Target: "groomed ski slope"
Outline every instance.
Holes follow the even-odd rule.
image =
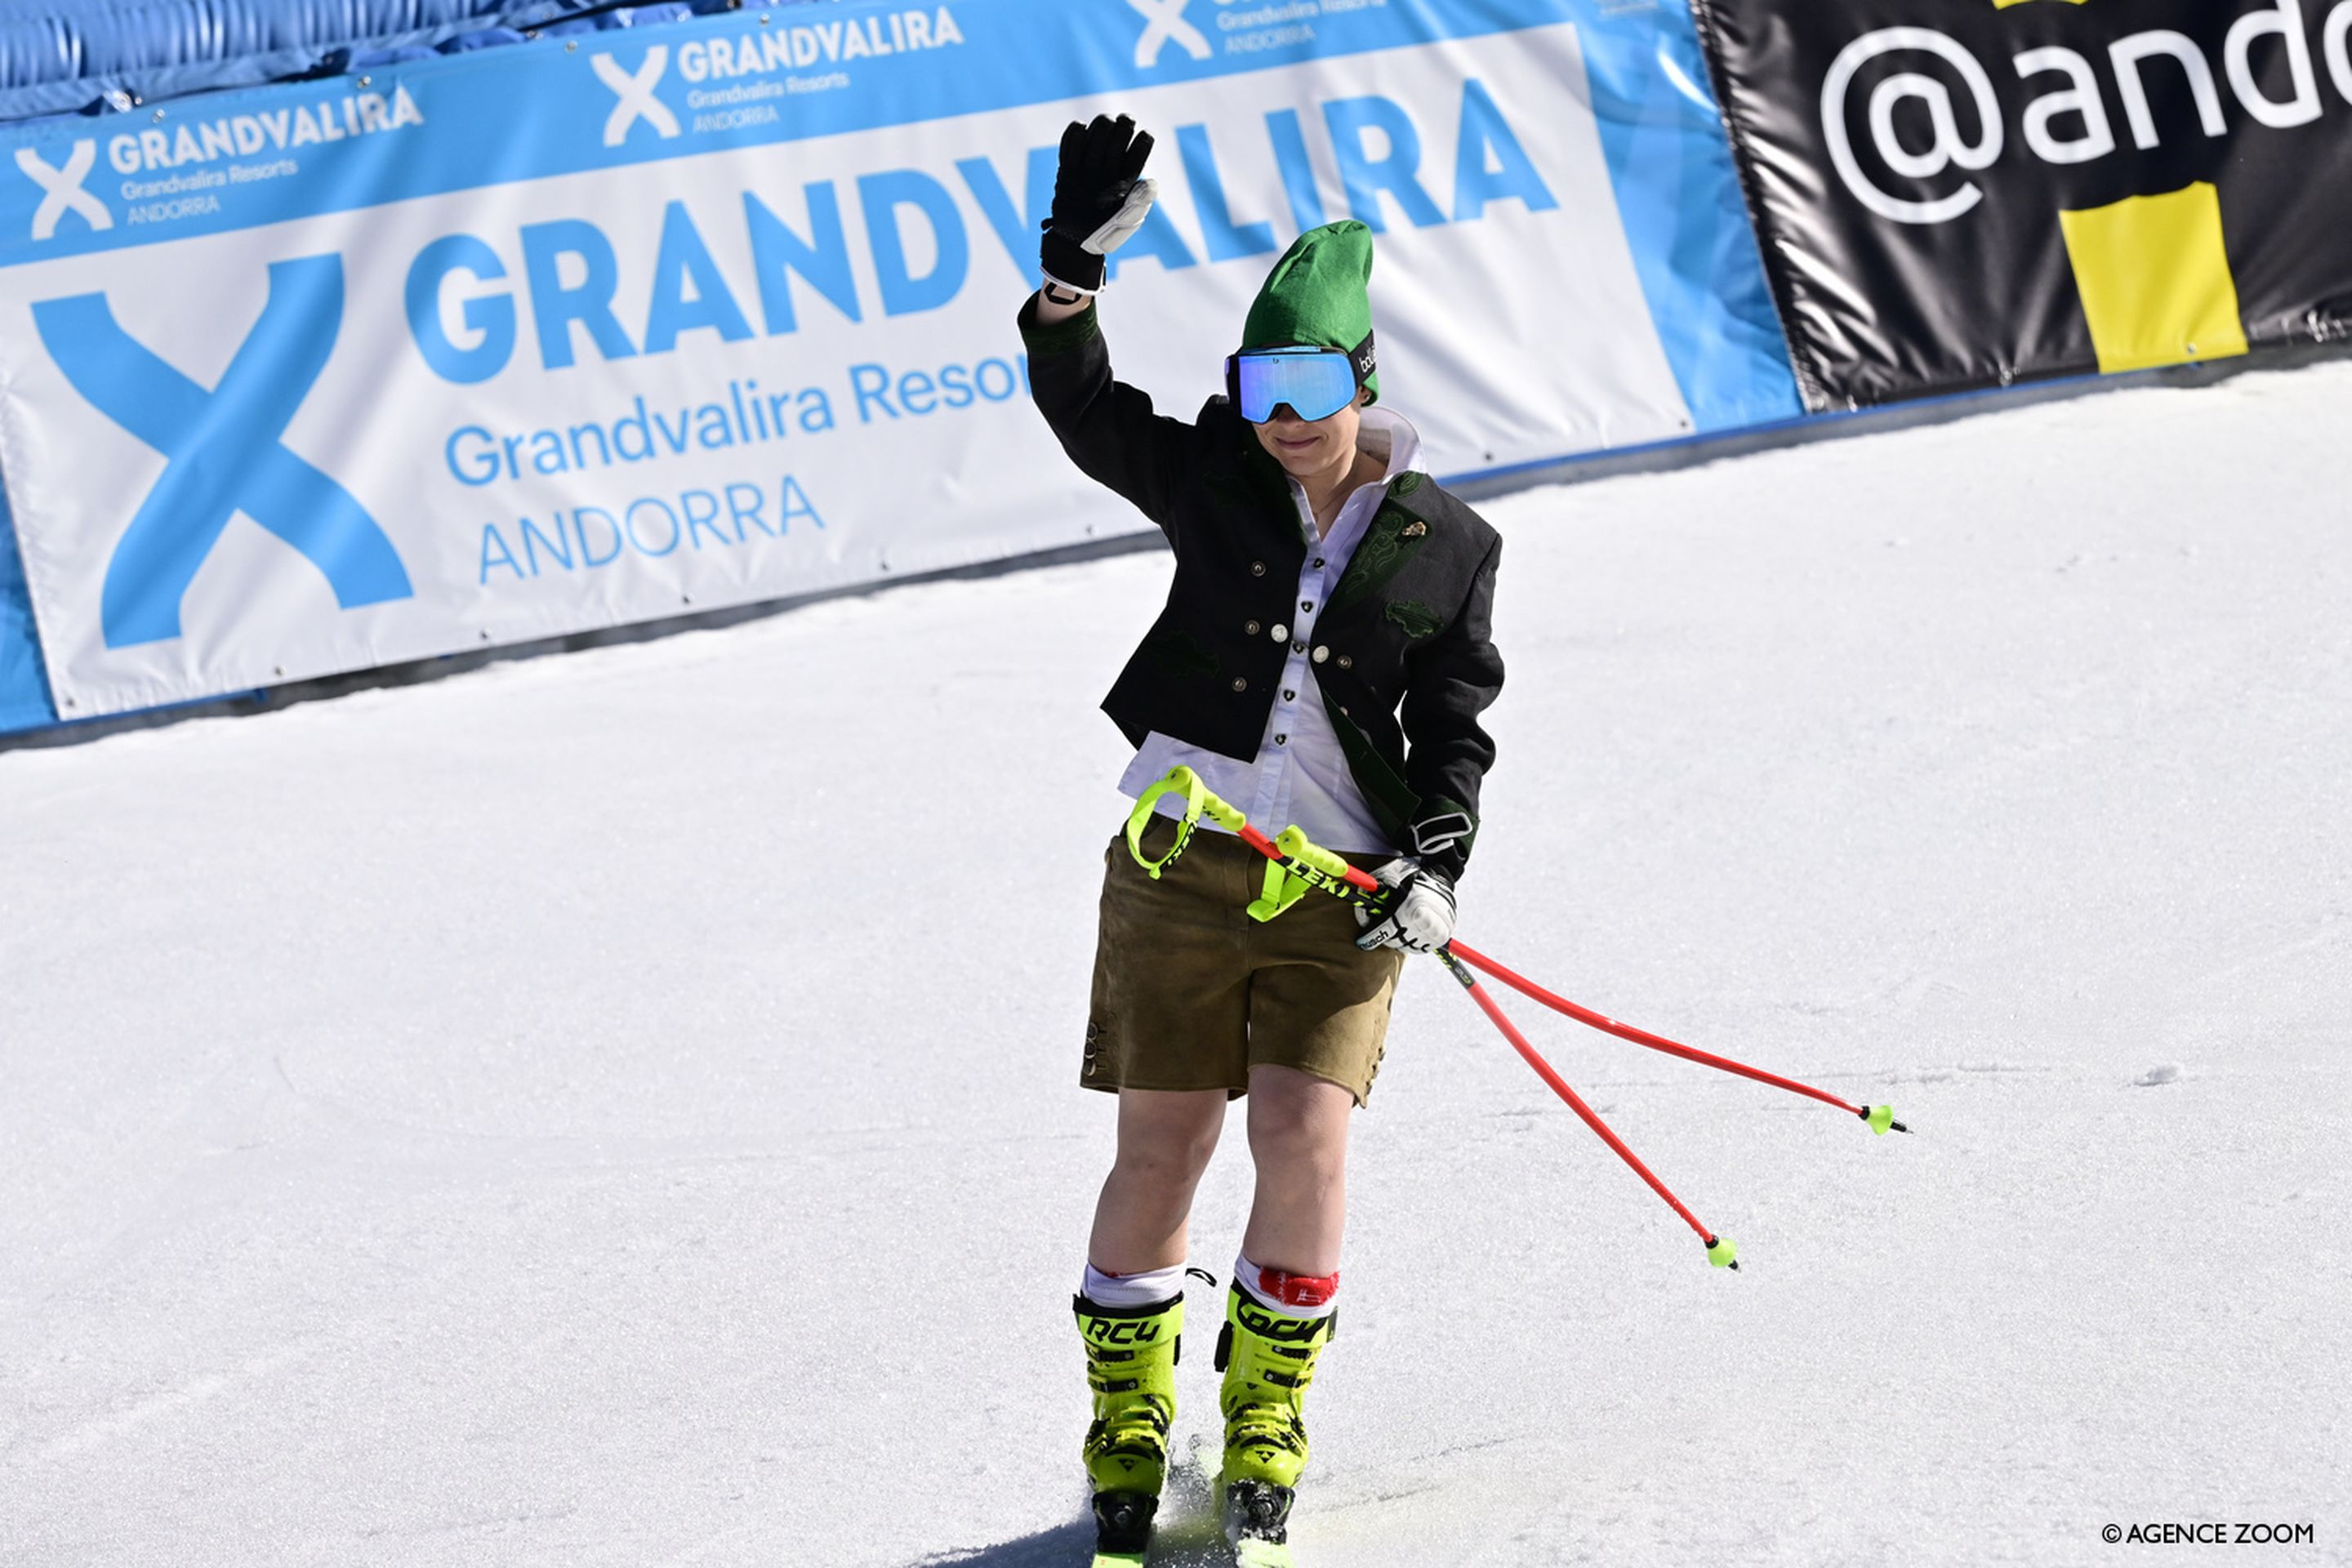
[[[1308,1566],[2119,1563],[2109,1521],[2310,1522],[2315,1540],[2246,1561],[2352,1562],[2346,1152],[2352,1124],[2352,538],[2344,482],[2352,363],[2191,390],[2137,390],[1493,502],[1507,548],[1496,626],[1511,670],[1462,933],[1496,956],[1622,1019],[1898,1108],[1908,1138],[1512,1006],[1523,1026],[1744,1261],[1731,1275],[1530,1074],[1433,964],[1409,971],[1378,1092],[1356,1135],[1343,1327],[1309,1406],[1317,1454],[1294,1537]],[[1041,1568],[1083,1561],[1080,1363],[1067,1312],[1112,1107],[1076,1088],[1095,900],[1124,751],[1094,704],[1159,602],[1168,562],[1156,553],[838,602],[753,624],[0,758],[0,1559],[23,1568],[300,1564]],[[1238,1117],[1200,1204],[1193,1261],[1226,1274],[1247,1189]],[[1181,1430],[1213,1429],[1212,1334],[1195,1327]]]

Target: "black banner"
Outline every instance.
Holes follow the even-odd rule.
[[[2058,374],[2204,360],[2352,334],[2352,0],[1696,0],[1803,395],[1817,411]]]

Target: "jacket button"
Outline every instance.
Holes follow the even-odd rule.
[[[1277,624],[1271,628],[1271,638],[1278,642],[1287,639],[1290,634],[1287,626]]]
[[[1341,655],[1337,661],[1339,668],[1344,669],[1352,668],[1352,659],[1350,656]]]
[[[1313,649],[1312,656],[1313,661],[1318,664],[1326,662],[1329,654],[1328,646],[1318,646]]]
[[[1349,717],[1349,710],[1344,705],[1339,709],[1342,717]]]
[[[1246,690],[1247,685],[1245,679],[1236,677],[1232,683],[1232,689],[1236,692],[1243,692]]]
[[[1263,576],[1267,569],[1263,562],[1253,562],[1250,569],[1253,576]]]
[[[1261,624],[1255,620],[1251,620],[1244,625],[1245,635],[1254,637],[1259,633],[1262,629]]]

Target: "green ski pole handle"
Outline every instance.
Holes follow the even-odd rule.
[[[1247,828],[1245,816],[1212,793],[1190,766],[1180,765],[1145,789],[1130,813],[1126,827],[1126,837],[1132,858],[1155,880],[1181,856],[1201,817],[1205,814],[1223,826],[1238,833]],[[1166,854],[1156,860],[1146,854],[1141,846],[1141,837],[1154,816],[1160,798],[1181,792],[1185,797],[1185,810],[1177,819],[1177,838]]]
[[[1180,767],[1149,786],[1139,797],[1126,823],[1125,837],[1131,856],[1150,878],[1156,880],[1181,856],[1205,805],[1205,788],[1189,768]],[[1157,813],[1158,803],[1166,795],[1181,791],[1186,795],[1185,810],[1177,819],[1176,839],[1165,855],[1156,859],[1146,854],[1140,842],[1144,832]]]
[[[1247,913],[1261,922],[1276,918],[1312,890],[1359,902],[1377,912],[1385,910],[1389,893],[1373,878],[1314,843],[1294,825],[1271,840],[1248,823],[1245,815],[1214,794],[1191,767],[1181,764],[1146,788],[1129,814],[1125,832],[1131,857],[1155,880],[1181,856],[1200,819],[1204,816],[1234,834],[1269,861],[1262,895],[1247,906]],[[1184,797],[1184,810],[1177,819],[1177,839],[1165,855],[1154,859],[1144,851],[1140,837],[1157,814],[1160,801],[1174,794]]]
[[[1286,858],[1317,874],[1325,890],[1354,902],[1369,898],[1385,904],[1387,891],[1372,876],[1350,865],[1344,858],[1314,844],[1294,825],[1286,828],[1273,840],[1276,847]]]
[[[1309,891],[1320,891],[1356,904],[1378,915],[1385,912],[1391,895],[1373,877],[1310,841],[1295,824],[1268,842],[1252,827],[1239,831],[1245,843],[1269,858],[1263,895],[1248,907],[1248,912],[1258,921],[1271,920]]]

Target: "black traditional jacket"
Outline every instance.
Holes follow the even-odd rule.
[[[1069,457],[1085,473],[1129,500],[1168,535],[1177,563],[1166,606],[1102,704],[1132,744],[1154,731],[1240,760],[1255,758],[1289,648],[1268,634],[1284,622],[1307,550],[1289,479],[1224,397],[1210,399],[1192,424],[1156,415],[1149,395],[1113,378],[1096,310],[1041,326],[1033,299],[1021,314],[1034,397]],[[1315,628],[1314,674],[1358,787],[1394,846],[1457,878],[1475,836],[1479,786],[1496,752],[1478,718],[1498,694],[1505,671],[1489,633],[1500,538],[1488,523],[1423,475],[1407,473],[1394,479]]]

